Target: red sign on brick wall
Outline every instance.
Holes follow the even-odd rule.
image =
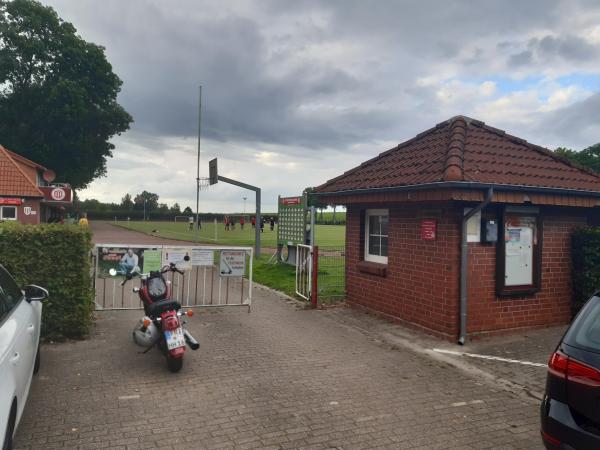
[[[421,240],[436,240],[436,221],[432,219],[423,219],[421,222]]]
[[[22,204],[22,200],[19,198],[0,198],[0,205],[11,205],[18,206]]]

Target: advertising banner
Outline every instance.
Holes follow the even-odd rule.
[[[191,255],[190,256],[191,250],[190,248],[178,248],[174,247],[172,248],[164,247],[162,254],[162,265],[169,265],[173,262],[179,270],[191,270],[192,266]]]
[[[115,246],[110,247],[98,247],[98,277],[109,277],[109,269],[114,268],[117,272],[117,274],[123,276],[134,270],[141,272],[160,269],[160,264],[157,268],[154,261],[156,252],[160,254],[160,250],[156,248],[123,247]],[[146,259],[146,255],[148,255],[150,266],[145,266]]]
[[[192,248],[191,261],[192,266],[212,266],[214,263],[214,251],[210,250],[205,250],[196,248]]]

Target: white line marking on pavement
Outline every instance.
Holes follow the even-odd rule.
[[[465,356],[473,358],[484,359],[510,363],[514,363],[531,366],[538,367],[546,367],[546,364],[532,362],[528,361],[524,361],[488,355],[475,354],[471,353],[448,350],[434,348],[432,351],[440,353],[452,355],[457,356]]]
[[[124,396],[119,396],[118,399],[120,400],[124,400],[139,399],[140,397],[140,395],[128,395]]]

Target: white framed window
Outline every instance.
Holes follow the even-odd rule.
[[[0,220],[17,220],[17,210],[16,206],[1,206],[0,209]]]
[[[385,209],[368,209],[365,213],[365,241],[364,260],[380,263],[387,264],[388,260],[388,232],[389,210]]]

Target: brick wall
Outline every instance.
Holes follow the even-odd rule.
[[[376,312],[392,319],[402,321],[449,339],[457,338],[459,330],[460,232],[461,208],[449,205],[436,207],[419,205],[390,206],[389,252],[386,278],[359,272],[357,264],[362,257],[361,242],[361,214],[368,208],[382,208],[381,204],[349,206],[347,213],[346,261],[347,300],[351,305]],[[542,255],[541,290],[536,294],[523,297],[496,297],[496,246],[473,243],[469,244],[468,313],[468,332],[471,336],[484,333],[495,333],[510,329],[566,323],[570,320],[571,281],[570,234],[574,228],[586,225],[586,211],[572,209],[565,212],[544,215]],[[420,221],[427,218],[437,220],[437,241],[423,241],[420,235]]]
[[[361,255],[361,213],[368,208],[381,208],[381,204],[348,207],[347,214],[346,265],[347,300],[350,304],[374,311],[394,319],[399,319],[446,337],[452,337],[457,334],[458,315],[459,263],[460,237],[458,223],[458,211],[449,206],[435,207],[419,205],[403,205],[390,208],[388,245],[389,251],[386,278],[359,272],[357,264]],[[422,241],[420,234],[420,219],[437,219],[437,241]]]
[[[571,271],[570,236],[573,229],[587,224],[585,213],[574,210],[561,213],[543,214],[543,235],[540,291],[533,295],[518,297],[495,297],[496,247],[477,244],[469,244],[469,291],[468,332],[471,334],[486,333],[515,328],[543,326],[568,323],[571,318],[570,304],[571,300]]]

